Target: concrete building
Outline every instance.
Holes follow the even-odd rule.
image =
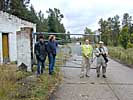
[[[26,36],[25,37],[21,35],[19,36],[17,36],[17,33],[34,32],[36,32],[36,24],[31,23],[21,19],[17,17],[4,12],[0,11],[0,64],[10,62],[17,61],[18,55],[16,55],[21,53],[19,52],[18,54],[18,48],[20,48],[19,45],[19,43],[22,48],[23,44],[22,46],[23,43],[21,42],[24,42],[26,44],[25,42],[28,40],[25,40]],[[24,30],[26,27],[31,29],[31,31],[24,31]],[[19,42],[16,41],[20,40],[19,41]]]

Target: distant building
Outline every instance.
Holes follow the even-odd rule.
[[[20,44],[22,48],[23,44],[23,40],[25,45],[27,44],[25,43],[29,43],[24,40],[25,39],[27,35],[26,36],[22,36],[22,33],[20,36],[19,34],[22,28],[26,27],[32,30],[28,32],[32,32],[30,33],[35,32],[36,32],[36,24],[34,24],[30,22],[23,20],[15,16],[9,14],[5,12],[0,11],[0,64],[10,62],[17,61],[18,56],[16,55],[21,53],[20,49],[18,54],[18,49],[16,49],[21,47],[17,46]],[[17,42],[18,40],[22,40],[21,41]],[[24,51],[24,50],[25,49],[21,50]],[[25,50],[27,49],[26,47]],[[18,37],[17,35],[18,33]]]

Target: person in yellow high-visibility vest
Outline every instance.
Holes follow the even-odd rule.
[[[85,42],[86,43],[81,46],[82,52],[82,59],[83,57],[82,61],[82,65],[81,72],[80,76],[81,78],[85,76],[88,77],[89,77],[90,65],[92,55],[93,49],[91,45],[89,44],[89,40],[86,39]],[[86,72],[83,70],[86,69]]]

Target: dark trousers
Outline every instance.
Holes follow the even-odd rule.
[[[50,53],[49,55],[48,53],[49,65],[49,73],[50,73],[54,72],[54,68],[55,64],[56,56]]]

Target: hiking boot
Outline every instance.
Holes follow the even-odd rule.
[[[84,78],[84,75],[80,75],[80,78]]]
[[[90,77],[87,73],[86,76],[86,77]]]
[[[103,78],[106,78],[106,75],[103,75]]]
[[[97,75],[98,79],[100,76],[98,73]]]
[[[49,75],[53,75],[53,72],[49,72]]]

